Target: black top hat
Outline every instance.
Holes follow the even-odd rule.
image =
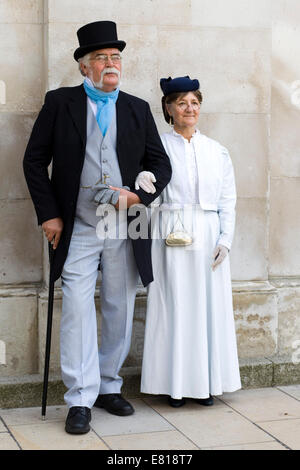
[[[95,50],[105,48],[116,48],[121,51],[126,47],[126,42],[118,40],[117,34],[116,23],[109,21],[98,21],[96,22],[90,23],[81,27],[77,32],[80,47],[76,49],[74,53],[74,57],[76,61],[83,56],[88,53]]]

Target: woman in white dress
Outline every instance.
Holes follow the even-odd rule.
[[[199,116],[202,99],[198,80],[192,80],[188,77],[179,77],[174,79],[161,79],[161,85],[164,95],[162,99],[163,110],[166,121],[174,126],[170,132],[163,134],[161,138],[172,165],[172,179],[159,198],[159,208],[152,217],[152,256],[154,280],[149,286],[148,293],[144,351],[142,370],[141,389],[143,393],[168,395],[169,405],[176,407],[184,405],[186,397],[195,399],[202,405],[213,405],[213,395],[220,395],[224,392],[232,392],[241,388],[232,302],[231,273],[228,253],[231,247],[234,232],[236,193],[233,167],[228,151],[220,144],[204,135],[196,128]],[[193,242],[184,246],[167,246],[166,239],[170,232],[174,233]]]

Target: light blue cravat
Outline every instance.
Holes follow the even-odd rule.
[[[114,110],[114,106],[118,98],[119,88],[111,92],[106,93],[92,86],[90,80],[85,79],[83,84],[85,91],[89,98],[97,104],[97,108],[96,119],[103,136],[104,137],[110,125]]]

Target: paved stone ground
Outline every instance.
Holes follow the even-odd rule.
[[[204,407],[189,399],[186,405],[179,409],[173,409],[166,402],[166,397],[143,395],[144,399],[130,399],[136,410],[134,415],[127,417],[119,417],[112,415],[101,409],[93,408],[92,415],[91,430],[88,434],[77,436],[67,434],[64,430],[64,426],[67,409],[63,406],[52,406],[47,408],[47,420],[42,422],[40,415],[40,408],[0,409],[0,450],[20,449],[29,450],[74,450],[96,450],[191,450],[218,449],[239,450],[300,450],[300,385],[244,390],[216,398],[214,407]]]

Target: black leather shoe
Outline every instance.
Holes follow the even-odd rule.
[[[198,401],[196,402],[204,406],[212,406],[214,404],[214,400],[212,396],[210,394],[209,398],[203,399],[199,399],[195,400]]]
[[[121,394],[114,393],[112,394],[108,394],[98,395],[97,399],[94,405],[99,408],[103,408],[110,413],[115,415],[122,416],[126,416],[134,414],[134,409],[130,403],[123,398]]]
[[[168,398],[168,402],[170,406],[177,408],[182,406],[185,405],[186,401],[184,398],[180,399],[173,399],[170,395]]]
[[[91,411],[88,407],[74,406],[69,409],[69,412],[66,420],[65,431],[71,434],[84,434],[89,432],[90,428],[89,423],[91,420]]]

